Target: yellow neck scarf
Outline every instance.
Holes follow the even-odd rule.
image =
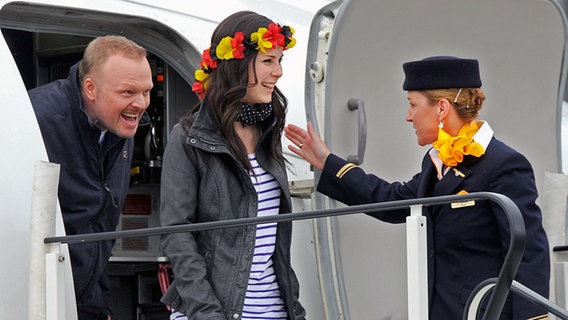
[[[447,166],[452,167],[463,161],[464,155],[471,155],[477,157],[479,157],[484,154],[485,150],[481,145],[473,140],[473,137],[479,128],[478,122],[472,121],[472,122],[465,124],[459,131],[457,136],[452,136],[447,133],[441,128],[439,130],[438,140],[433,143],[433,147],[439,151],[439,159]]]

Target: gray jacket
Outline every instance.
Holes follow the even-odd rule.
[[[178,123],[170,134],[164,155],[161,182],[161,200],[160,219],[163,226],[253,217],[257,215],[258,199],[249,175],[243,166],[237,161],[206,107],[202,107],[188,132]],[[256,226],[215,229],[190,233],[178,233],[162,236],[162,246],[165,254],[170,260],[175,279],[161,301],[186,315],[191,319],[240,319],[244,302],[254,249]],[[277,277],[290,319],[304,319],[305,311],[298,300],[299,284],[290,262],[292,223],[279,223],[275,251],[273,258]],[[287,213],[291,211],[290,195],[284,163],[272,161],[260,147],[256,151],[258,162],[277,179],[282,190],[280,213]],[[260,140],[266,135],[266,129]]]

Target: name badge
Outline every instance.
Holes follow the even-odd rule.
[[[475,206],[475,201],[473,200],[468,200],[470,201],[457,202],[451,203],[451,207],[452,209],[456,209],[466,207]]]

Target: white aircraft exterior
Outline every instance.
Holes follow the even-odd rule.
[[[498,136],[526,155],[534,166],[546,228],[553,248],[566,244],[567,150],[562,139],[568,125],[563,114],[566,71],[566,29],[565,3],[548,0],[496,0],[492,2],[472,0],[384,0],[380,1],[282,0],[156,1],[148,0],[78,0],[16,1],[0,0],[0,67],[2,71],[0,133],[0,207],[0,256],[5,274],[0,279],[0,318],[58,319],[76,320],[69,263],[65,245],[43,245],[44,237],[65,235],[56,198],[58,166],[49,162],[26,90],[51,80],[78,57],[89,39],[104,34],[122,34],[149,49],[154,72],[165,75],[164,88],[156,100],[163,115],[163,144],[167,143],[167,134],[180,115],[197,100],[190,89],[202,50],[208,47],[212,31],[223,18],[238,10],[252,10],[294,27],[298,45],[285,53],[284,74],[278,85],[289,99],[288,122],[304,126],[310,119],[336,155],[352,158],[367,170],[388,179],[404,181],[417,172],[419,162],[426,149],[416,147],[415,138],[404,118],[407,103],[402,87],[402,63],[431,55],[451,55],[479,58],[488,107],[479,116],[489,119]],[[308,311],[308,319],[421,319],[423,308],[410,306],[424,297],[413,293],[407,265],[416,262],[406,252],[420,246],[420,239],[410,243],[403,226],[387,224],[361,214],[294,221],[293,262],[300,281],[300,299]],[[286,151],[295,212],[344,207],[313,190],[319,176],[302,160]],[[137,223],[147,227],[157,227],[158,185],[153,174],[154,152],[142,141],[144,151],[140,166],[148,175],[135,176],[132,195],[149,195],[150,213],[123,215],[120,230]],[[134,241],[119,238],[110,266],[134,270],[167,262],[160,254],[157,236]],[[116,310],[127,319],[148,319],[153,313],[142,308],[148,304],[160,308],[153,291],[157,280],[145,270],[114,274],[116,279],[136,278],[135,284],[116,295],[135,296],[138,302]],[[567,305],[568,263],[562,249],[552,254],[551,299],[564,309]],[[356,110],[347,108],[350,100],[362,102]]]

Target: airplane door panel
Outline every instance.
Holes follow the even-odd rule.
[[[478,118],[489,122],[497,137],[523,153],[534,166],[538,187],[542,188],[545,171],[559,172],[559,116],[564,79],[565,17],[554,3],[548,1],[520,0],[477,1],[471,0],[430,0],[424,1],[396,0],[372,1],[353,0],[342,2],[338,10],[323,10],[313,21],[332,21],[334,27],[328,29],[327,50],[322,50],[322,42],[310,42],[307,67],[324,66],[322,82],[312,81],[307,83],[307,118],[315,123],[334,153],[344,158],[357,153],[360,125],[358,114],[347,107],[350,99],[361,99],[365,105],[367,138],[361,167],[389,181],[406,181],[419,172],[421,160],[429,147],[418,147],[412,124],[405,121],[408,104],[402,86],[404,78],[402,63],[436,55],[448,55],[479,59],[483,86],[487,98]],[[361,214],[330,219],[331,227],[320,231],[331,238],[336,248],[320,247],[321,251],[332,250],[335,258],[329,260],[338,272],[339,284],[331,295],[341,299],[341,314],[347,319],[389,319],[406,314],[406,252],[404,226],[387,224]],[[325,28],[326,23],[314,23],[311,32],[312,36]],[[317,93],[324,92],[321,100]],[[321,205],[326,201],[315,201]]]

